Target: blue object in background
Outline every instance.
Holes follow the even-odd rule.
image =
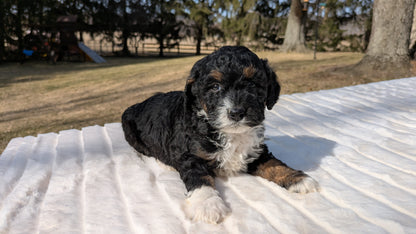
[[[28,50],[24,49],[23,51],[23,55],[24,54],[27,56],[32,56],[34,52],[33,50]]]

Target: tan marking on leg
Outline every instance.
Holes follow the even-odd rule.
[[[205,160],[209,161],[211,159],[209,154],[206,152],[200,147],[198,147],[193,153],[197,156]]]
[[[258,167],[254,174],[255,175],[262,177],[279,185],[283,187],[288,188],[292,185],[300,181],[307,176],[306,174],[301,171],[297,171],[289,167],[280,161],[276,159],[271,159],[265,163],[258,166]]]
[[[204,176],[201,178],[209,183],[211,187],[215,188],[215,179],[211,176]]]

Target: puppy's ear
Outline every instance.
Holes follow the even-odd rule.
[[[280,86],[277,80],[277,77],[275,73],[270,67],[268,64],[267,60],[262,60],[264,68],[266,72],[267,78],[267,90],[266,105],[268,110],[271,110],[277,101],[279,97],[280,91]]]
[[[192,77],[188,77],[187,82],[186,80],[185,91],[184,89],[186,96],[186,98],[190,98],[193,97],[192,90],[192,86],[195,81],[196,80]]]
[[[188,108],[190,108],[193,104],[196,98],[192,91],[192,88],[194,84],[196,79],[199,75],[199,73],[195,67],[195,64],[193,68],[191,71],[190,75],[187,79],[184,92],[185,92],[185,103]]]
[[[202,60],[199,60],[194,64],[192,68],[189,76],[187,79],[185,89],[185,93],[188,99],[194,96],[192,93],[192,88],[193,84],[198,77],[199,77],[200,73],[200,69],[201,65],[200,66]]]
[[[186,83],[185,90],[185,101],[187,106],[190,107],[194,104],[196,99],[197,99],[195,92],[195,83],[199,78],[199,77],[202,72],[202,70],[203,64],[207,63],[204,61],[208,58],[204,56],[204,58],[198,61],[194,64],[192,68],[189,76]]]

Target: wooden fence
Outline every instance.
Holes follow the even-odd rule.
[[[159,43],[144,42],[142,43],[138,43],[134,45],[129,44],[128,47],[130,54],[138,56],[155,55],[159,54]],[[122,49],[122,45],[118,44],[102,43],[99,41],[89,40],[91,41],[84,41],[84,44],[88,46],[91,49],[102,55],[111,55],[115,53],[119,53]],[[175,45],[170,48],[164,48],[164,55],[177,55],[196,54],[196,44],[190,44],[180,43]],[[201,48],[201,54],[208,54],[213,52],[219,48],[219,46],[210,46],[202,45]]]

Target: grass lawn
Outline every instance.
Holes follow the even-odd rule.
[[[0,152],[3,151],[10,139],[21,136],[34,135],[74,128],[78,129],[88,126],[120,121],[121,114],[128,106],[141,101],[157,92],[164,92],[172,90],[182,90],[185,84],[185,80],[192,66],[201,56],[190,57],[158,59],[156,58],[108,58],[108,63],[104,64],[84,63],[59,63],[55,65],[50,65],[45,62],[38,62],[30,61],[22,65],[15,63],[8,63],[0,65]],[[318,54],[318,60],[312,60],[312,54],[282,54],[275,52],[258,53],[259,57],[266,58],[278,75],[282,88],[282,93],[286,94],[332,88],[384,80],[384,77],[369,75],[365,77],[350,75],[334,71],[335,67],[347,66],[358,62],[364,55],[357,53],[326,53]]]

